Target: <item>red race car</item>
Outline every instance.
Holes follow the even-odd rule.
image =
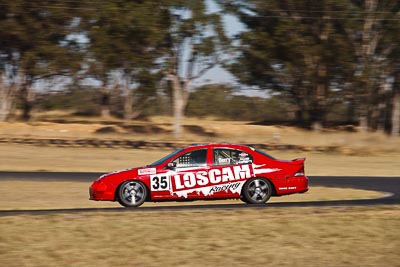
[[[129,169],[110,173],[101,176],[90,187],[90,199],[98,201],[117,201],[125,207],[136,207],[141,205],[146,201],[156,202],[165,201],[220,199],[235,199],[239,198],[246,203],[254,204],[265,203],[272,196],[277,196],[295,193],[302,193],[308,191],[308,180],[304,172],[304,158],[288,161],[278,160],[263,152],[248,146],[231,144],[208,144],[204,145],[195,145],[180,149],[145,167]]]

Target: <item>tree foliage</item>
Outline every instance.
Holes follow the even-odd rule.
[[[287,97],[290,102],[298,107],[298,120],[307,121],[309,125],[319,126],[326,121],[327,113],[339,103],[348,104],[349,121],[358,119],[362,125],[361,117],[365,117],[370,128],[377,128],[377,112],[375,107],[382,103],[379,91],[383,83],[389,79],[396,67],[390,64],[391,54],[398,50],[399,14],[399,3],[394,1],[373,0],[357,1],[331,0],[317,1],[219,1],[230,11],[237,15],[248,29],[238,36],[239,44],[237,48],[239,56],[228,67],[243,83],[260,87],[272,89]]]
[[[57,4],[62,3],[65,7],[74,8],[77,4],[72,2],[64,3],[61,1],[40,1],[40,5],[37,1],[18,0],[14,1],[0,1],[0,46],[1,66],[0,71],[4,78],[2,82],[3,89],[8,84],[12,84],[18,91],[23,107],[23,118],[27,120],[30,118],[30,111],[33,105],[34,99],[34,92],[31,87],[39,81],[44,79],[73,72],[79,68],[80,57],[75,49],[75,45],[67,38],[74,30],[73,23],[74,15],[61,8],[57,8]]]
[[[266,121],[271,123],[280,122],[287,122],[288,116],[290,112],[290,106],[284,106],[279,98],[264,98],[239,95],[237,93],[233,88],[225,85],[206,85],[199,88],[191,94],[186,112],[188,116],[204,117],[211,116],[218,118],[233,120]]]
[[[131,119],[137,115],[141,103],[145,102],[149,96],[155,94],[155,81],[160,79],[160,75],[156,74],[160,71],[155,61],[162,56],[162,47],[166,41],[166,33],[169,29],[168,12],[155,1],[127,1],[113,0],[111,1],[98,1],[94,11],[82,14],[82,25],[83,33],[88,40],[86,47],[86,60],[88,68],[87,74],[100,81],[102,85],[103,98],[108,99],[111,89],[120,89],[124,99],[123,112],[126,119]],[[92,5],[92,1],[81,1],[89,9]],[[132,107],[136,105],[136,113]],[[107,106],[110,101],[104,101]]]
[[[237,117],[249,118],[256,113],[268,120],[295,113],[296,120],[307,126],[317,128],[326,125],[332,117],[340,117],[349,122],[356,122],[365,129],[391,131],[394,136],[400,132],[400,60],[400,2],[385,0],[328,0],[318,1],[296,0],[220,0],[198,1],[168,0],[152,1],[104,0],[34,1],[20,0],[10,1],[0,0],[0,120],[6,120],[15,105],[17,95],[24,119],[29,119],[31,110],[35,102],[35,87],[42,90],[46,83],[57,84],[57,90],[70,90],[72,95],[79,95],[78,91],[88,87],[97,88],[100,97],[88,98],[95,102],[94,111],[101,105],[102,113],[122,116],[129,121],[143,112],[165,112],[168,107],[175,118],[175,137],[179,138],[184,114],[201,116],[225,113]],[[267,100],[238,96],[228,87],[205,86],[196,91],[192,82],[217,65],[222,65],[234,74],[242,85],[270,91],[271,99]],[[227,37],[223,18],[228,11],[244,24],[244,30],[232,39]],[[210,7],[218,4],[225,12],[217,12]],[[59,76],[67,78],[58,81]]]

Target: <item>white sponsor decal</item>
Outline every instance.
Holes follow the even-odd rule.
[[[260,169],[260,167],[262,167],[266,165],[266,164],[259,165],[253,164],[254,172],[255,176],[257,174],[262,174],[274,172],[281,170],[282,169],[274,168],[264,168]]]
[[[183,190],[198,187],[217,184],[221,184],[229,182],[234,182],[238,180],[248,179],[252,177],[251,170],[249,165],[238,165],[233,167],[227,167],[220,169],[212,169],[208,171],[189,172],[181,174],[177,174],[173,175],[174,183],[175,187],[175,191]]]
[[[297,187],[279,187],[279,190],[293,190],[297,189]]]
[[[229,183],[203,187],[199,188],[184,190],[173,192],[171,190],[171,194],[175,193],[178,197],[182,197],[187,198],[188,194],[190,194],[196,191],[198,195],[202,194],[205,196],[213,195],[215,193],[221,192],[223,191],[228,192],[228,190],[232,192],[230,193],[237,194],[235,193],[240,194],[242,187],[245,182],[246,181],[241,181],[239,182]]]
[[[174,171],[170,171],[164,174],[155,175],[155,174],[150,176],[151,188],[152,191],[170,191],[171,195],[175,194],[179,197],[187,198],[188,194],[195,193],[207,196],[223,191],[227,192],[229,191],[234,194],[240,194],[242,188],[245,182],[250,178],[254,177],[258,174],[275,172],[281,169],[264,168],[260,169],[257,168],[265,166],[265,164],[262,165],[248,164],[244,165],[229,166],[222,168],[217,168],[209,170],[202,170],[195,172],[193,168],[183,170],[186,171],[181,173]]]
[[[139,169],[138,172],[139,175],[151,175],[156,174],[156,168],[146,168],[144,169]]]
[[[219,158],[218,161],[220,163],[228,163],[229,164],[230,163],[230,159],[228,158]]]

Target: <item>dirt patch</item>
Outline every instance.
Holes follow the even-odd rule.
[[[102,127],[98,129],[95,130],[95,133],[98,134],[104,134],[115,133],[119,133],[120,131],[116,127],[112,126],[105,126],[107,127]]]

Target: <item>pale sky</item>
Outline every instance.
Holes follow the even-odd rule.
[[[237,93],[241,95],[267,97],[268,95],[265,90],[255,90],[237,83],[235,77],[230,73],[221,67],[220,66],[216,66],[201,77],[193,82],[194,86],[197,86],[205,84],[213,83],[230,84],[242,88],[242,92]],[[245,30],[245,27],[235,16],[228,14],[223,15],[223,20],[226,32],[229,37],[236,35]],[[215,2],[211,0],[207,0],[207,4],[210,12],[220,12],[221,10],[219,6]]]

